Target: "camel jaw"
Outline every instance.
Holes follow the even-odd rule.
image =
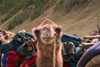
[[[41,41],[45,44],[48,45],[53,43],[54,41],[54,37],[41,37]]]

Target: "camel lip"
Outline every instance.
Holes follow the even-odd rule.
[[[43,38],[53,38],[55,37],[50,37],[46,36],[48,37],[44,36],[46,37],[40,37]]]
[[[51,40],[47,39],[44,41],[48,41],[47,42]]]
[[[51,44],[55,41],[52,39],[43,39],[42,42],[47,45]]]

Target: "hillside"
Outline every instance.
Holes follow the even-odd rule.
[[[97,26],[96,25],[98,22],[98,17],[100,14],[100,10],[99,8],[100,4],[100,0],[88,0],[88,2],[86,2],[81,5],[80,4],[78,5],[76,4],[69,10],[64,7],[63,7],[68,0],[63,0],[63,2],[61,3],[61,0],[54,0],[54,3],[53,0],[49,0],[46,4],[41,7],[42,8],[44,8],[41,10],[44,10],[43,13],[40,14],[40,15],[33,19],[32,20],[30,16],[33,15],[31,14],[35,14],[34,13],[35,8],[34,10],[35,5],[31,4],[24,9],[21,9],[17,12],[10,18],[3,23],[0,22],[0,27],[4,29],[9,30],[15,33],[17,33],[19,30],[24,29],[28,32],[31,32],[32,28],[36,27],[37,26],[45,19],[50,19],[52,20],[57,24],[61,25],[63,29],[63,33],[64,32],[68,34],[72,34],[71,35],[75,34],[81,37],[92,34],[93,32],[94,34],[93,30],[97,30]],[[11,29],[8,29],[8,27],[9,23],[11,23],[10,21],[14,19],[15,17],[16,16],[21,14],[23,13],[27,16],[29,16],[29,17],[24,18],[23,22],[20,24],[19,24],[15,27]],[[0,14],[1,15],[0,17],[0,21],[1,19],[6,17],[7,13],[3,13],[5,14]],[[60,3],[64,5],[60,6],[62,5],[59,6],[59,3]],[[56,9],[54,12],[55,7]],[[32,8],[34,9],[31,9]],[[26,14],[27,12],[27,15]]]

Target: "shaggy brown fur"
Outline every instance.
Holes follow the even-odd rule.
[[[62,30],[61,26],[59,26],[52,21],[48,19],[45,20],[45,21],[41,23],[38,27],[33,29],[33,31],[38,41],[37,49],[38,51],[37,63],[37,67],[53,67],[53,48],[54,42],[48,45],[43,43],[41,39],[41,35],[43,32],[44,28],[47,28],[48,30],[49,31],[42,35],[47,36],[51,36],[52,35],[52,31],[56,32],[57,36],[56,37],[56,62],[55,66],[58,67],[62,67],[62,62],[63,64],[61,52],[62,48],[61,38],[62,34]],[[50,28],[51,26],[52,28],[53,29]]]

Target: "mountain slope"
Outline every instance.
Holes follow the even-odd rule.
[[[100,4],[100,0],[90,0],[88,4],[86,3],[84,3],[84,5],[80,7],[76,5],[72,8],[70,12],[69,12],[65,10],[64,12],[64,9],[60,9],[54,12],[54,8],[56,5],[56,4],[54,5],[44,12],[45,13],[41,15],[37,18],[32,21],[30,21],[30,19],[24,21],[24,23],[22,23],[22,24],[15,27],[16,28],[11,29],[12,32],[17,33],[19,30],[24,29],[28,32],[31,32],[32,28],[33,28],[39,25],[44,19],[48,19],[52,20],[57,24],[61,25],[63,29],[63,33],[64,32],[68,34],[72,34],[71,35],[75,34],[81,37],[92,34],[93,32],[93,30],[97,30],[96,24],[98,23],[98,17],[100,14],[100,10],[99,8]],[[58,0],[57,1],[56,3],[60,1]],[[3,26],[2,28],[4,28]]]

